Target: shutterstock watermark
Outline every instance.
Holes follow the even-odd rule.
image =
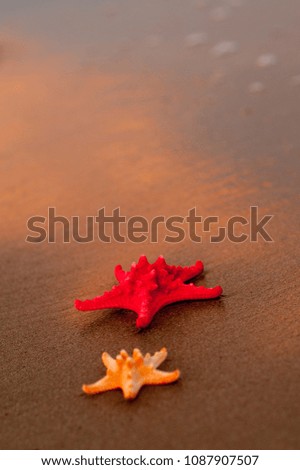
[[[90,243],[98,240],[103,243],[117,242],[122,243],[130,242],[135,243],[141,243],[145,242],[156,243],[163,241],[169,243],[179,243],[186,239],[196,243],[201,243],[204,237],[208,237],[211,243],[220,243],[226,240],[236,243],[242,243],[248,241],[257,243],[260,239],[266,242],[274,242],[266,227],[274,215],[264,215],[259,217],[258,206],[250,206],[248,217],[234,215],[221,223],[219,216],[211,216],[203,217],[197,213],[196,207],[190,208],[185,216],[175,215],[167,217],[162,215],[156,216],[150,219],[141,215],[136,215],[129,217],[122,215],[120,207],[115,208],[108,214],[104,207],[98,210],[97,215],[84,217],[74,216],[69,217],[58,215],[55,207],[49,207],[47,216],[34,215],[27,220],[27,229],[29,233],[26,237],[27,243],[54,243],[58,242],[67,243],[75,242],[80,243]]]

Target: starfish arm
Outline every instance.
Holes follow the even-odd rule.
[[[151,302],[149,298],[147,298],[147,299],[141,302],[137,307],[135,311],[137,313],[136,326],[139,328],[144,328],[148,326],[157,310],[154,311]]]
[[[76,299],[75,302],[75,306],[78,310],[85,311],[110,308],[131,308],[126,303],[122,297],[124,295],[123,290],[121,286],[114,286],[111,291],[105,293],[101,296],[96,297],[92,299],[88,299],[83,301]]]
[[[122,385],[122,389],[124,398],[128,400],[131,400],[135,398],[138,394],[143,385],[142,381],[134,381],[136,382],[131,381],[126,384]]]
[[[166,384],[171,383],[177,380],[179,380],[178,379],[180,375],[180,371],[178,370],[172,371],[174,372],[169,372],[157,370],[153,370],[153,371],[149,373],[145,379],[144,383],[147,385]]]
[[[155,353],[151,358],[149,362],[152,364],[155,369],[165,360],[167,356],[167,352],[166,348],[162,348],[160,351]]]
[[[181,272],[180,275],[181,280],[184,282],[193,278],[202,273],[204,268],[203,264],[201,261],[197,261],[194,266],[188,267],[183,267]],[[180,268],[179,266],[178,270]]]
[[[178,287],[175,291],[171,293],[163,304],[164,305],[180,301],[189,300],[212,299],[221,296],[223,290],[221,286],[217,286],[212,288],[208,288],[204,286],[200,286],[198,287],[193,284],[188,285],[184,284]]]
[[[114,272],[116,280],[119,282],[121,282],[125,279],[126,275],[126,272],[123,270],[121,265],[117,265],[115,268]]]
[[[107,352],[104,352],[102,355],[102,361],[106,368],[112,371],[118,370],[117,369],[117,365],[116,360],[111,357]]]
[[[82,390],[87,394],[95,394],[119,388],[118,384],[114,381],[111,377],[105,376],[98,381],[92,384],[82,386]]]

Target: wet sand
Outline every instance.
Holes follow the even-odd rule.
[[[298,274],[299,164],[300,34],[297,22],[298,6],[294,0],[245,1],[230,7],[228,2],[153,2],[129,1],[126,8],[122,2],[93,4],[83,12],[66,1],[58,7],[28,2],[28,8],[18,8],[18,1],[3,9],[0,95],[1,155],[1,356],[4,360],[1,375],[0,447],[6,449],[300,449],[300,334]],[[47,216],[47,207],[55,207],[60,215],[93,215],[103,206],[108,212],[119,206],[125,216],[185,215],[193,206],[201,216],[219,215],[222,224],[233,215],[249,216],[249,207],[257,205],[261,215],[274,214],[268,228],[275,242],[210,243],[206,234],[201,244],[186,239],[179,244],[157,243],[115,243],[63,244],[59,236],[57,243],[26,244],[26,220],[33,215]],[[170,264],[190,265],[200,258],[205,264],[205,274],[196,284],[223,285],[222,299],[204,302],[185,302],[167,307],[157,314],[150,328],[137,332],[134,312],[124,311],[77,312],[73,306],[74,298],[89,298],[107,291],[114,284],[113,267],[120,262],[126,270],[144,252],[152,262],[162,253]],[[170,354],[162,369],[180,369],[182,374],[179,383],[158,387],[145,387],[134,402],[124,402],[120,390],[89,398],[81,392],[81,384],[95,381],[105,372],[100,357],[104,350],[115,356],[123,347],[131,352],[134,347],[153,353],[166,345]],[[196,32],[205,32],[208,36],[188,36]],[[51,19],[58,18],[53,29]]]

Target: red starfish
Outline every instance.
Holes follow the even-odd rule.
[[[161,255],[154,264],[150,264],[144,255],[139,258],[138,263],[132,263],[131,268],[129,272],[125,272],[119,264],[115,268],[115,277],[119,281],[119,285],[113,287],[111,291],[106,292],[101,296],[85,301],[75,300],[75,307],[79,310],[84,311],[110,308],[127,309],[135,311],[138,316],[136,322],[136,327],[141,328],[148,326],[157,311],[166,305],[180,301],[194,299],[209,299],[219,297],[222,293],[222,289],[219,285],[213,288],[207,288],[203,286],[198,287],[191,283],[187,285],[184,282],[194,277],[203,271],[203,262],[197,261],[195,265],[190,267],[172,266],[168,265]]]

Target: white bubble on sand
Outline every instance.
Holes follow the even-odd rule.
[[[214,46],[212,50],[212,52],[215,56],[216,57],[221,57],[227,55],[234,54],[238,49],[238,43],[235,41],[222,41]]]
[[[250,84],[248,88],[249,92],[253,94],[257,94],[260,93],[265,90],[265,87],[263,83],[259,81],[255,81]]]
[[[207,33],[203,32],[194,32],[187,35],[184,40],[186,48],[187,47],[193,47],[205,44],[207,43],[208,36],[207,38]]]
[[[256,65],[263,68],[265,67],[269,67],[275,65],[277,62],[277,58],[275,54],[271,53],[267,53],[261,55],[257,58]]]
[[[223,6],[221,6],[214,8],[210,13],[210,17],[215,21],[221,22],[222,21],[226,20],[230,15],[230,8],[226,6],[222,7]]]
[[[291,82],[293,86],[300,86],[300,75],[296,75],[291,78]]]
[[[147,35],[146,41],[147,45],[152,48],[158,47],[161,43],[162,41],[162,37],[159,35],[149,35],[148,37]]]

